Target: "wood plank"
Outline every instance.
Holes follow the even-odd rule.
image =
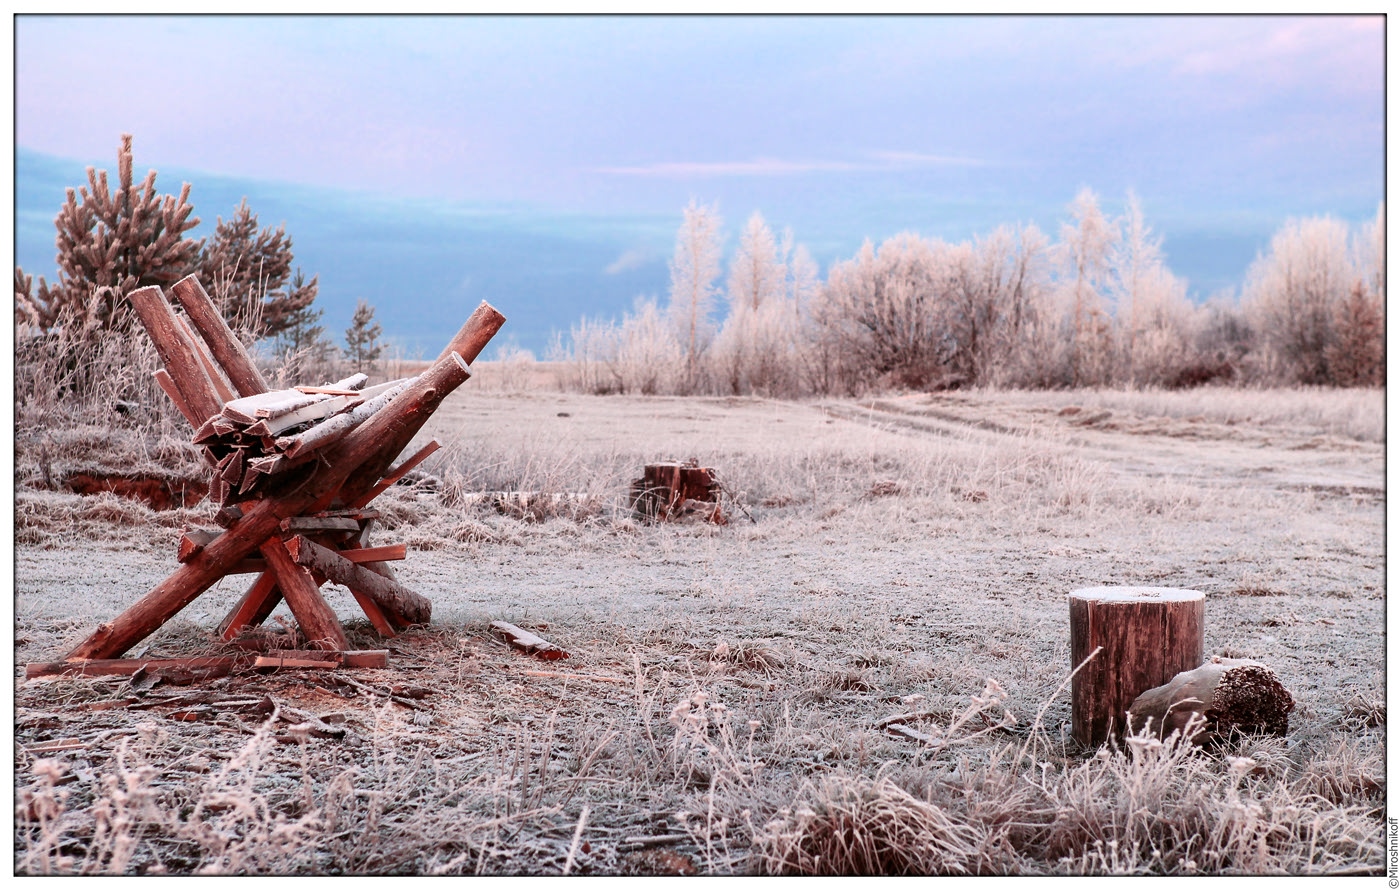
[[[246,428],[247,433],[262,437],[275,436],[298,425],[330,417],[353,406],[361,396],[357,393],[353,393],[353,398],[344,396],[330,397],[274,418],[262,418]]]
[[[293,404],[291,410],[323,400],[313,396],[303,395],[291,389],[283,389],[246,396],[230,401],[223,406],[223,415],[228,418],[246,424],[257,423],[259,410],[278,409],[289,403]]]
[[[60,662],[26,664],[26,679],[57,676],[88,677],[130,675],[141,669],[155,673],[175,670],[197,672],[209,677],[252,668],[305,669],[323,669],[341,667],[374,669],[388,667],[388,650],[285,650],[274,655],[257,655],[242,653],[234,655],[168,658],[71,660]]]
[[[170,289],[177,300],[240,396],[250,396],[268,391],[267,384],[244,346],[231,330],[196,276],[192,274],[175,283]]]
[[[546,660],[564,659],[569,657],[568,653],[553,643],[505,621],[492,621],[492,628],[513,647]]]
[[[286,545],[275,538],[265,540],[259,549],[268,563],[270,573],[276,575],[279,589],[297,620],[302,633],[312,648],[342,650],[348,648],[344,631],[334,612],[321,595],[318,586],[307,569],[294,561]]]
[[[431,618],[431,601],[395,582],[348,560],[344,555],[317,544],[298,534],[286,543],[287,551],[298,565],[319,573],[338,584],[366,595],[375,601],[390,621],[402,627],[414,624],[427,624]]]
[[[357,520],[349,518],[304,516],[287,517],[280,525],[281,530],[286,534],[309,532],[360,532],[360,524]]]
[[[230,672],[239,666],[251,664],[252,658],[246,655],[173,658],[69,660],[61,662],[43,663],[30,663],[26,665],[26,679],[50,676],[76,676],[80,677],[130,675],[143,668],[149,671],[172,669],[223,672]]]
[[[177,561],[183,564],[187,562],[222,533],[217,531],[196,529],[183,532],[177,550]]]
[[[392,403],[394,398],[409,388],[410,382],[405,382],[398,387],[389,390],[345,412],[330,418],[294,437],[278,438],[276,448],[291,458],[295,458],[303,453],[319,449],[341,438]]]
[[[220,624],[218,631],[221,638],[226,641],[236,637],[247,627],[260,625],[271,613],[282,599],[275,574],[264,571]]]

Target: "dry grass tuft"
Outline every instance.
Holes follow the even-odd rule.
[[[754,844],[763,872],[778,875],[925,875],[966,873],[978,849],[979,839],[973,827],[952,817],[936,804],[917,799],[882,775],[873,779],[837,774],[804,784],[796,801],[755,833]]]

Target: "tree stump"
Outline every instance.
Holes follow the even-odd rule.
[[[1130,706],[1128,717],[1130,731],[1137,732],[1149,725],[1162,738],[1184,731],[1193,717],[1201,717],[1191,739],[1193,744],[1205,745],[1236,732],[1284,736],[1288,729],[1288,716],[1294,707],[1293,698],[1270,668],[1258,662],[1245,659],[1215,658],[1200,667],[1178,674],[1166,684],[1144,691]]]
[[[1177,674],[1200,666],[1204,659],[1204,594],[1199,591],[1150,587],[1101,587],[1077,590],[1070,594],[1070,646],[1072,667],[1078,667],[1097,649],[1103,649],[1072,678],[1072,729],[1075,740],[1088,747],[1095,747],[1110,738],[1123,735],[1128,708],[1141,693],[1164,684]]]
[[[645,518],[664,521],[681,513],[689,500],[715,506],[706,510],[709,520],[723,524],[723,518],[719,511],[720,487],[712,468],[699,466],[696,460],[684,462],[668,462],[645,465],[643,478],[632,482],[631,497],[632,507],[637,514]]]

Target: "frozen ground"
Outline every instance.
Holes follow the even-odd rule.
[[[1078,587],[1131,584],[1192,588],[1206,592],[1206,653],[1255,658],[1271,666],[1299,703],[1283,753],[1297,769],[1348,770],[1367,779],[1338,806],[1362,805],[1381,791],[1380,736],[1356,722],[1359,703],[1384,701],[1384,444],[1280,413],[1176,416],[1144,400],[1111,408],[1074,394],[950,394],[809,403],[468,391],[447,402],[426,431],[447,446],[424,467],[433,478],[385,495],[383,542],[409,542],[399,579],[433,601],[436,633],[401,640],[398,661],[434,691],[428,725],[398,723],[401,744],[423,746],[443,763],[479,756],[462,781],[508,772],[510,792],[475,786],[481,802],[516,792],[521,759],[541,758],[536,808],[557,809],[525,819],[516,841],[461,841],[474,854],[448,870],[558,871],[585,801],[593,807],[590,853],[574,852],[573,871],[667,870],[639,864],[622,835],[686,834],[666,847],[704,871],[752,870],[759,831],[732,814],[716,843],[714,818],[700,831],[674,813],[695,808],[706,783],[678,768],[685,715],[717,704],[768,774],[731,793],[767,816],[804,780],[830,773],[876,776],[882,768],[957,769],[878,729],[879,719],[910,709],[951,716],[995,678],[1021,729],[1045,702],[1044,733],[1058,742],[1067,733],[1068,703],[1051,697],[1069,672],[1067,594]],[[140,510],[97,546],[78,548],[49,522],[16,550],[17,663],[55,658],[170,572],[180,525],[161,526]],[[691,457],[713,467],[755,520],[730,506],[728,526],[638,524],[622,509],[627,483],[649,461]],[[187,648],[220,619],[243,589],[228,580],[196,601],[152,647]],[[483,489],[567,492],[566,506],[531,521],[500,515],[462,496]],[[547,665],[508,651],[486,633],[495,618],[534,628],[573,656]],[[416,853],[364,870],[424,869],[452,864],[455,849],[423,841]],[[93,512],[74,495],[21,493],[24,514],[53,514]],[[1021,855],[984,870],[1104,870],[1080,850],[1077,867]],[[313,684],[278,692],[316,712],[368,707],[324,698]],[[53,708],[45,699],[64,683],[21,687],[22,707]],[[587,773],[567,796],[545,779]],[[358,615],[347,592],[330,596],[342,618]],[[609,678],[597,681],[531,675],[541,670]],[[1361,867],[1380,856],[1378,845],[1355,854]],[[165,721],[164,732],[183,733],[210,731]],[[602,752],[579,773],[587,746]],[[709,703],[675,710],[701,692]]]

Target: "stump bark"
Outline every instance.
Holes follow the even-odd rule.
[[[1151,587],[1103,587],[1078,590],[1070,594],[1070,646],[1072,667],[1078,667],[1097,649],[1102,650],[1076,673],[1072,682],[1072,729],[1075,740],[1091,748],[1124,733],[1128,708],[1141,693],[1164,684],[1177,674],[1200,666],[1204,659],[1204,594],[1198,591]]]

